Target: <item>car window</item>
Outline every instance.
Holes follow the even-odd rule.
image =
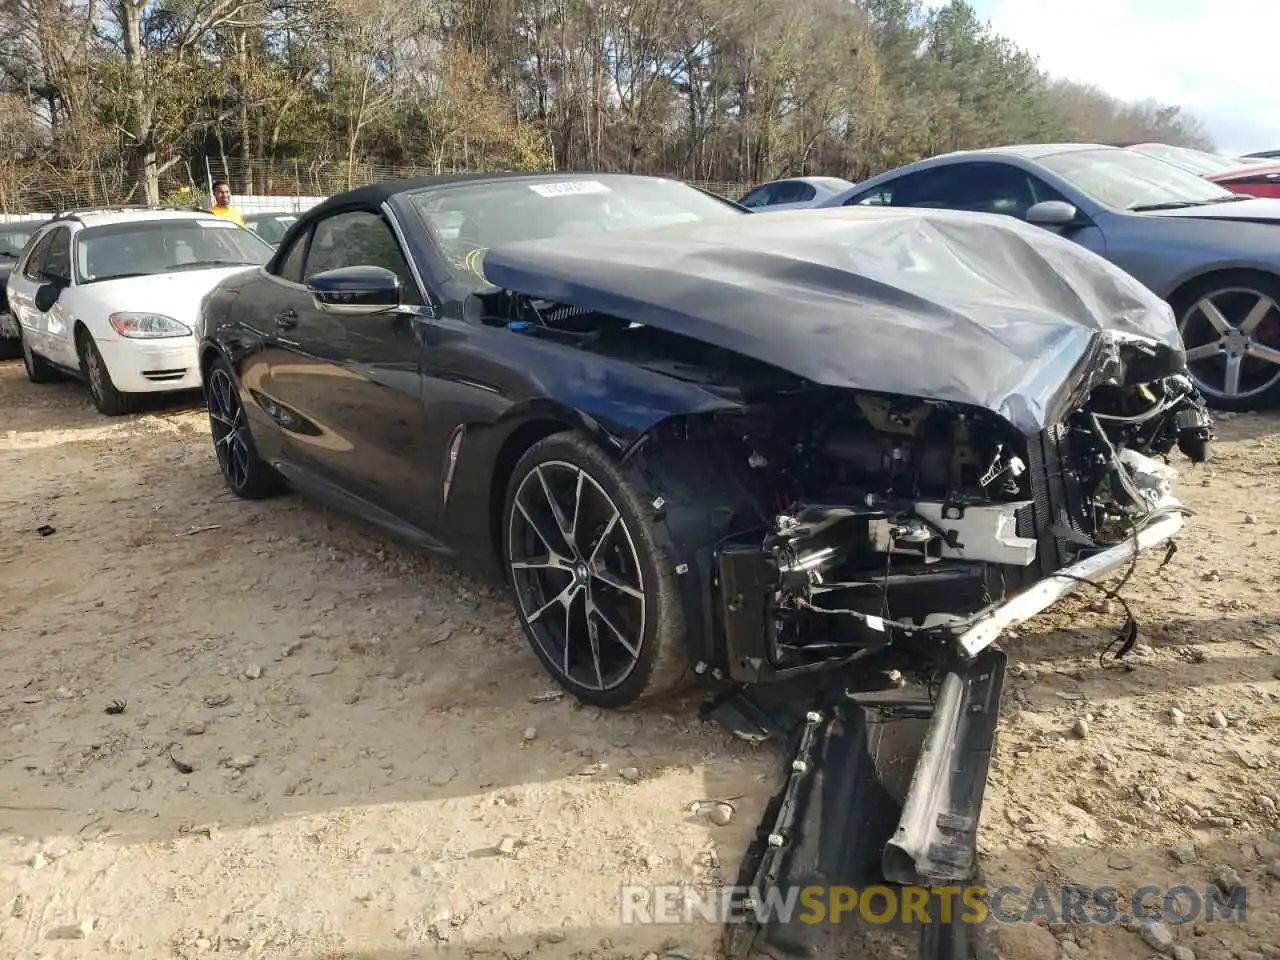
[[[270,216],[256,218],[248,222],[249,227],[266,241],[273,244],[279,244],[292,224],[296,221],[297,217],[290,215],[272,215]]]
[[[22,274],[28,279],[39,283],[42,279],[42,268],[45,257],[53,238],[54,231],[52,230],[40,238],[30,252],[22,268]]]
[[[857,195],[849,200],[846,205],[871,203],[903,207],[951,208],[959,197],[956,183],[958,171],[953,167],[940,167],[905,175],[879,187],[866,194]]]
[[[809,184],[800,181],[789,181],[776,185],[770,205],[803,202],[813,199],[816,194],[816,189]]]
[[[1032,205],[1046,200],[1063,198],[1047,184],[1012,165],[997,163],[973,163],[969,164],[952,164],[908,175],[850,199],[849,204],[947,209],[1000,214],[1023,218]]]
[[[312,240],[306,256],[304,278],[308,280],[318,273],[345,267],[367,265],[382,267],[396,274],[402,285],[406,303],[420,303],[416,282],[397,240],[389,225],[379,214],[367,211],[350,211],[331,215],[319,221],[312,232]]]
[[[24,227],[16,224],[2,224],[0,228],[0,265],[6,260],[16,260],[21,254],[26,245],[34,234],[39,224]]]
[[[483,259],[485,250],[506,243],[555,237],[620,232],[686,221],[699,221],[751,215],[739,206],[677,180],[603,173],[590,178],[525,177],[457,183],[421,188],[405,195],[416,210],[459,280],[484,286]],[[436,224],[450,223],[446,234]]]
[[[69,228],[59,227],[51,232],[51,239],[41,269],[44,278],[69,284],[71,280],[71,255],[70,246],[71,234]]]
[[[277,274],[284,280],[294,283],[301,283],[303,278],[303,266],[307,244],[312,232],[304,229],[293,241],[284,257],[281,261]]]
[[[857,194],[844,201],[843,206],[862,205],[891,205],[893,190],[893,184],[888,184],[861,194]]]
[[[191,270],[261,265],[269,261],[275,250],[254,233],[227,219],[194,217],[128,221],[84,227],[76,237],[75,263],[79,282],[86,283]]]
[[[766,185],[758,187],[744,195],[740,202],[744,206],[751,208],[756,208],[770,204],[772,185]]]
[[[1169,163],[1127,149],[1103,148],[1074,150],[1041,157],[1038,162],[1082,193],[1104,206],[1121,210],[1135,210],[1165,206],[1180,206],[1229,201],[1240,196]]]

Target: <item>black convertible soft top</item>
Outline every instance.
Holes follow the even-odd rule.
[[[1063,419],[1098,366],[1107,331],[1154,340],[1168,348],[1170,373],[1185,368],[1185,356],[1171,309],[1143,285],[1096,254],[1047,230],[998,215],[946,211],[863,207],[754,214],[632,231],[530,241],[492,248],[484,257],[484,277],[497,287],[577,306],[684,335],[760,360],[819,384],[968,404],[992,410],[1028,434]]]

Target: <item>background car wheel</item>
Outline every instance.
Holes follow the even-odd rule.
[[[27,377],[30,382],[38,384],[48,383],[58,379],[58,372],[44,358],[33,353],[26,337],[22,335],[20,330],[19,335],[21,352]]]
[[[1211,407],[1224,410],[1243,411],[1280,402],[1280,280],[1268,275],[1249,271],[1229,271],[1198,279],[1170,298],[1186,349],[1189,372]]]
[[[214,448],[224,480],[233,493],[244,499],[262,499],[280,492],[284,485],[279,475],[257,452],[230,366],[221,356],[213,361],[206,378],[205,394]]]
[[[137,396],[117,390],[113,382],[106,365],[92,337],[82,327],[76,334],[77,349],[82,374],[88,386],[94,403],[99,412],[108,416],[119,416],[131,413],[136,409]]]
[[[523,627],[536,655],[559,684],[580,700],[603,707],[623,707],[672,695],[690,679],[683,610],[671,562],[667,562],[652,520],[634,488],[617,465],[590,440],[576,433],[559,433],[534,444],[517,463],[509,483],[503,510],[503,558]]]
[[[19,337],[0,337],[0,360],[16,359],[21,356],[22,352],[21,342]]]

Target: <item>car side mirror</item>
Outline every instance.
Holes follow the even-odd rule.
[[[1034,204],[1027,210],[1025,218],[1028,223],[1046,227],[1063,227],[1075,224],[1079,221],[1079,211],[1075,206],[1064,201],[1050,200]]]
[[[46,281],[39,286],[34,295],[34,306],[41,312],[48,312],[57,302],[60,297],[64,285],[57,281]]]
[[[392,311],[401,304],[401,282],[393,271],[373,265],[362,265],[334,269],[315,274],[306,284],[317,310],[326,313],[344,315],[368,315]]]

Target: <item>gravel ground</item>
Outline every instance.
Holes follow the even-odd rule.
[[[178,402],[117,422],[97,416],[80,386],[27,384],[20,362],[0,363],[0,597],[0,957],[265,957],[406,960],[411,957],[716,957],[718,929],[706,923],[661,928],[620,925],[618,887],[624,883],[729,882],[778,779],[779,755],[698,722],[692,700],[630,715],[608,714],[548,695],[550,684],[522,640],[506,598],[299,496],[248,505],[224,491],[201,412]],[[1003,929],[1006,960],[1280,957],[1280,642],[1280,535],[1280,419],[1242,416],[1222,421],[1215,464],[1184,470],[1181,493],[1198,514],[1166,569],[1145,559],[1124,595],[1142,626],[1142,641],[1125,668],[1097,658],[1121,614],[1090,595],[1056,609],[1007,642],[1012,663],[981,837],[989,885],[1060,891],[1065,885],[1116,886],[1122,909],[1140,886],[1244,887],[1247,918],[1145,926],[1042,922]],[[700,800],[735,796],[736,816],[720,826],[692,808]]]

